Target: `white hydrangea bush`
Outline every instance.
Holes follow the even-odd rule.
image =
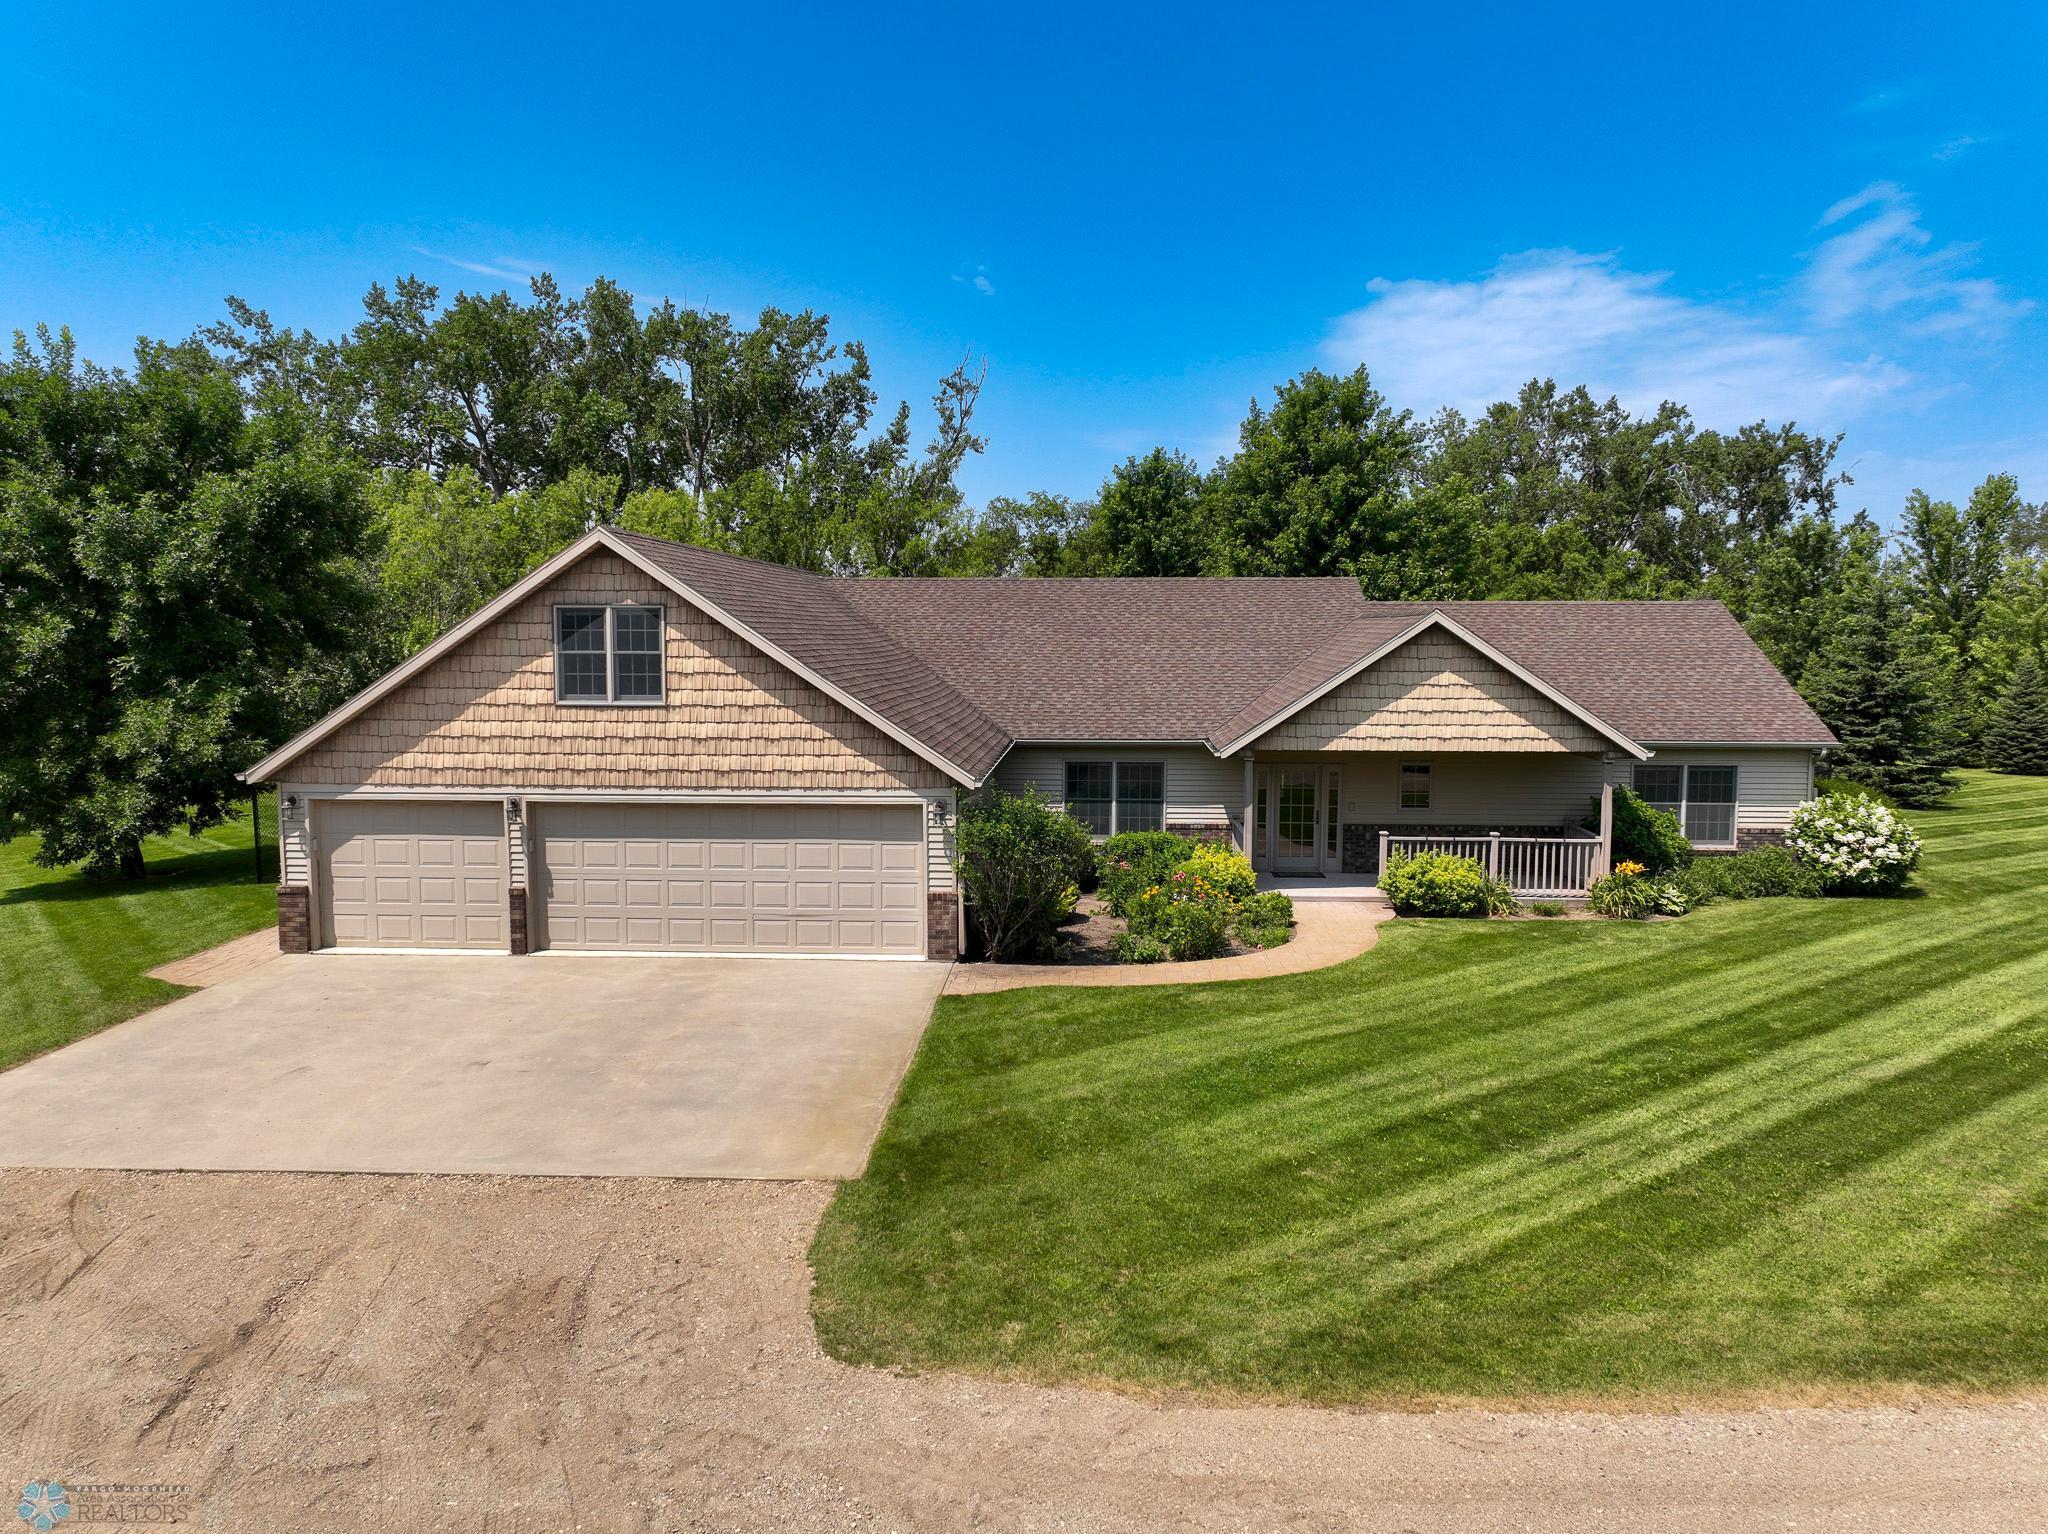
[[[1901,888],[1921,858],[1921,838],[1895,811],[1875,799],[1855,794],[1829,794],[1800,804],[1793,812],[1786,844],[1798,859],[1817,870],[1830,892],[1885,892]]]

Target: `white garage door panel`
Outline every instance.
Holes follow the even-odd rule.
[[[922,807],[549,804],[535,807],[538,872],[548,946],[561,949],[625,949],[712,952],[923,954],[924,875]]]
[[[502,813],[496,803],[363,800],[324,802],[315,808],[315,830],[319,845],[323,937],[326,944],[344,947],[438,947],[504,949],[507,945],[507,879]]]

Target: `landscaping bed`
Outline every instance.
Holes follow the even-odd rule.
[[[966,896],[970,958],[1006,963],[1083,964],[1144,964],[1211,960],[1276,947],[1290,940],[1293,902],[1284,894],[1258,891],[1250,860],[1227,846],[1158,830],[1114,834],[1097,846],[1084,825],[1050,802],[988,790],[963,807],[956,865]]]

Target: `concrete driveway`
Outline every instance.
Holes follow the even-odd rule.
[[[572,957],[289,955],[0,1075],[0,1166],[95,1168],[814,1178],[857,1175],[930,1013],[948,966],[932,963]]]

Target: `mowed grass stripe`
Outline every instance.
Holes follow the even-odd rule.
[[[150,840],[144,847],[149,876],[136,884],[35,867],[32,837],[0,844],[0,1069],[176,998],[181,989],[146,978],[145,971],[275,921],[275,851],[266,835],[264,873],[259,878],[251,851],[247,816],[195,838],[183,835]]]
[[[1396,924],[1373,953],[1331,971],[1259,982],[1145,991],[1049,991],[948,1000],[941,1008],[863,1179],[841,1189],[815,1244],[819,1335],[842,1358],[1199,1387],[1321,1400],[1709,1395],[1724,1390],[1997,1385],[2048,1378],[2048,1222],[2040,1146],[2048,1145],[2048,783],[1969,774],[1956,809],[1913,816],[1929,843],[1918,899],[1727,904],[1670,924]]]

